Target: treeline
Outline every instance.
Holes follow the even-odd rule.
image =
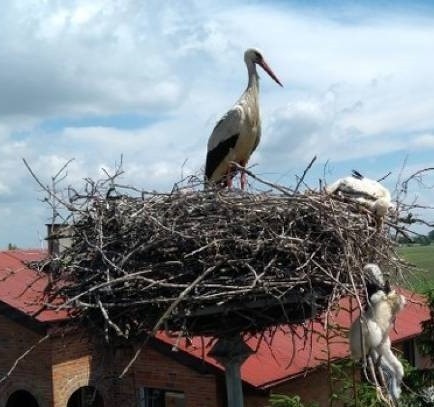
[[[411,239],[409,239],[405,237],[400,237],[398,240],[399,243],[404,244],[412,244],[427,245],[434,244],[434,230],[432,230],[426,235],[420,235],[416,236]]]

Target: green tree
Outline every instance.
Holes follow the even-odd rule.
[[[427,238],[431,241],[434,241],[434,228],[433,230],[429,232],[427,236],[429,237]]]
[[[17,248],[18,247],[14,244],[10,243],[8,243],[8,250],[16,250]]]
[[[301,402],[301,398],[297,395],[291,396],[279,394],[272,394],[270,398],[270,402],[272,407],[316,407],[319,405],[315,403],[311,403],[307,405],[306,405]]]
[[[425,246],[430,245],[431,241],[428,236],[420,235],[422,236],[417,236],[414,240],[415,243]]]
[[[431,289],[427,294],[428,299],[428,303],[430,310],[430,318],[422,323],[422,333],[417,342],[419,349],[422,354],[430,357],[434,363],[434,289]]]
[[[378,400],[375,388],[369,383],[355,378],[354,361],[350,359],[345,359],[331,364],[330,368],[331,379],[333,383],[333,391],[330,398],[331,405],[343,405],[346,407],[377,407],[383,405]]]

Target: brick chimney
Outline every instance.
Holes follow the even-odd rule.
[[[70,247],[72,240],[70,236],[68,224],[46,224],[47,230],[47,235],[46,239],[48,244],[48,254],[51,256],[56,257],[60,255],[66,248]]]

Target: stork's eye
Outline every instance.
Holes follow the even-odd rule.
[[[256,60],[260,61],[261,60],[264,58],[262,56],[259,52],[255,51],[255,56]]]

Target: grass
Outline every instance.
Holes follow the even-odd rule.
[[[417,245],[407,246],[402,246],[399,251],[401,256],[415,266],[416,268],[413,274],[408,279],[407,288],[422,293],[424,293],[429,290],[434,289],[434,244],[424,246]]]

